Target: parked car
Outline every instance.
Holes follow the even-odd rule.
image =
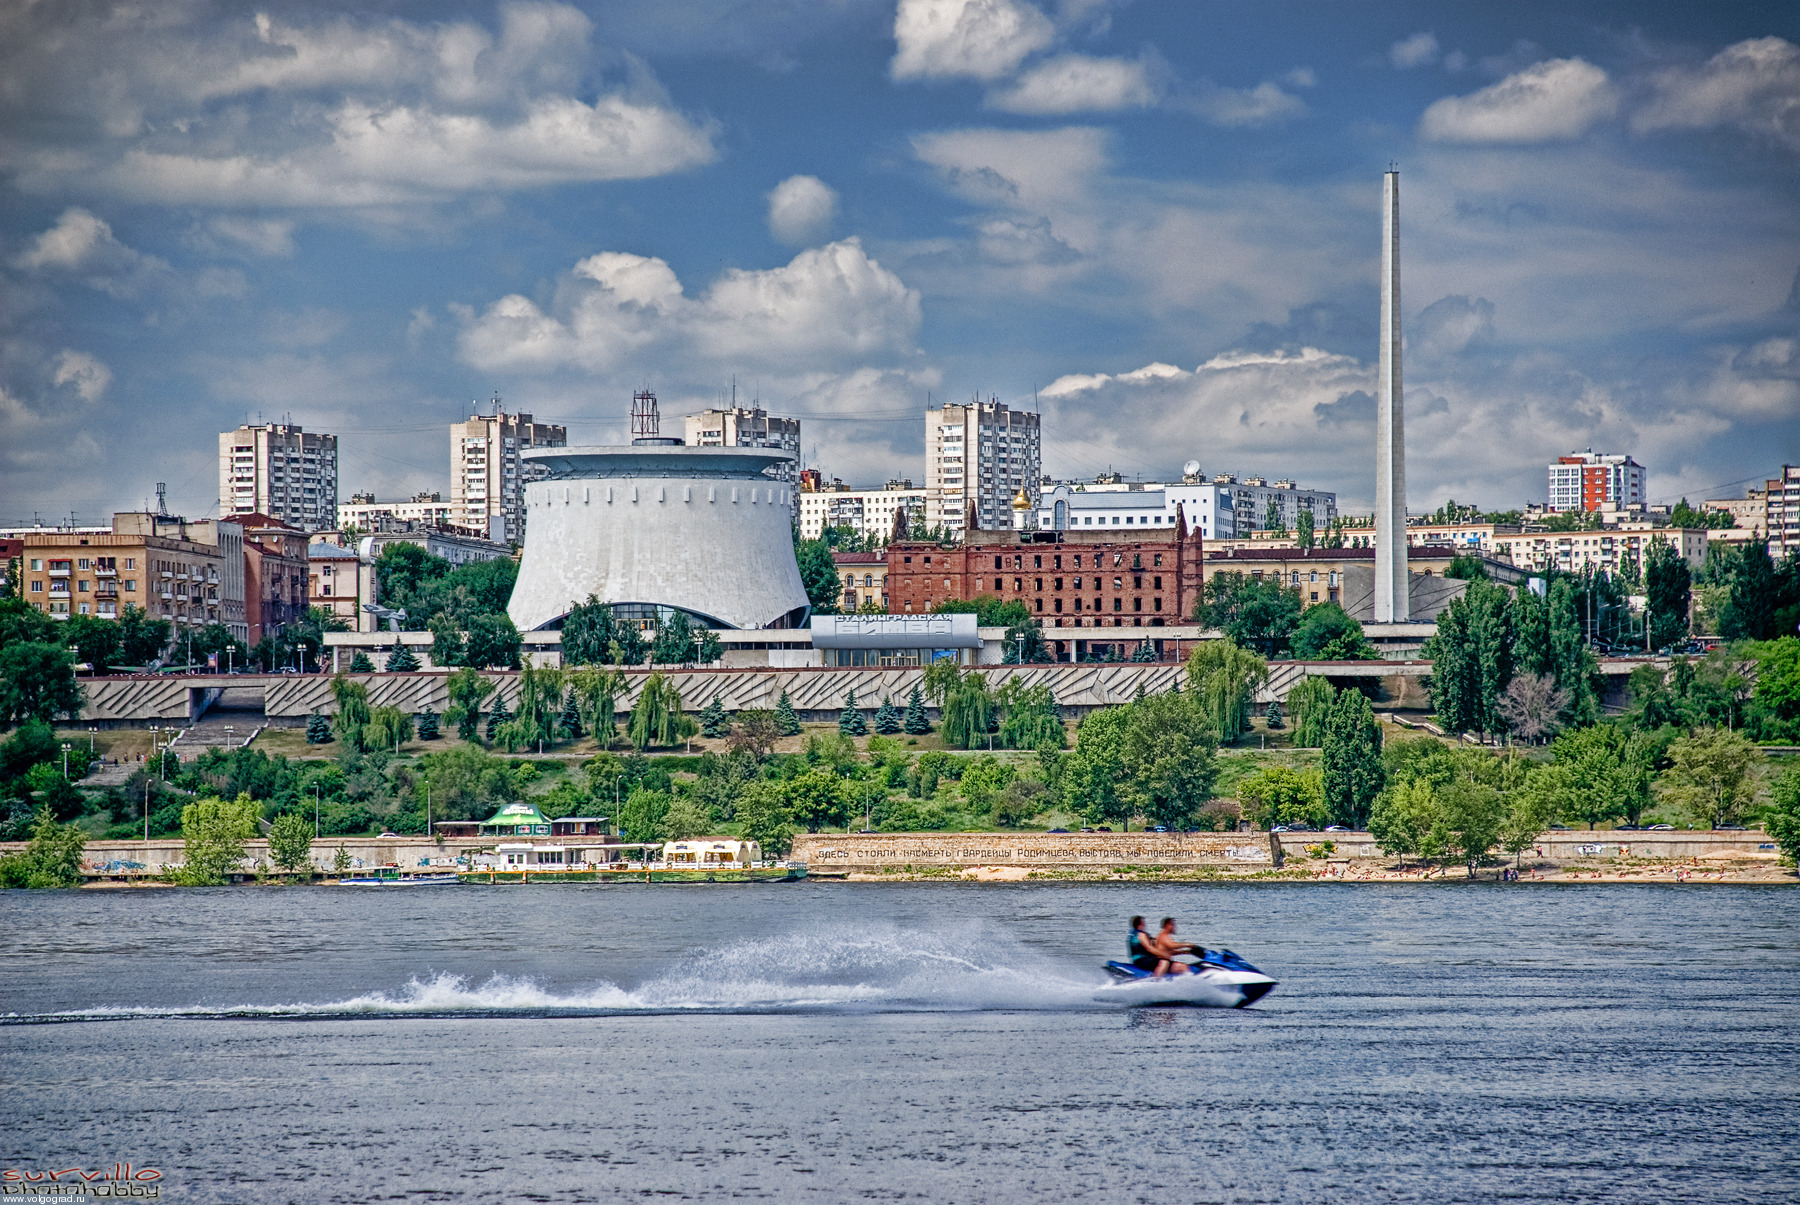
[[[1099,826],[1093,831],[1105,833],[1110,833],[1114,830],[1107,826]]]
[[[1066,834],[1070,832],[1070,830],[1063,828],[1052,828],[1046,832],[1053,834]]]
[[[1166,833],[1170,831],[1166,826],[1157,825],[1150,828],[1148,831],[1155,833]]]
[[[1286,831],[1299,832],[1309,832],[1314,831],[1310,825],[1303,822],[1293,822],[1288,825]]]
[[[1672,831],[1674,826],[1664,823],[1660,823],[1647,826],[1647,831]]]
[[[1268,830],[1272,833],[1280,833],[1290,831],[1287,825],[1274,825]]]
[[[1714,831],[1747,831],[1745,826],[1739,825],[1719,825],[1714,827]]]
[[[1342,832],[1351,831],[1346,826],[1338,825],[1330,825],[1325,828],[1324,832]]]
[[[399,834],[389,831],[385,831],[377,835],[377,839],[401,839]]]

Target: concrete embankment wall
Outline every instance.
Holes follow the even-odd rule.
[[[1272,847],[1268,833],[1153,834],[1149,833],[1070,834],[913,833],[864,835],[804,834],[796,837],[791,857],[806,862],[810,870],[877,871],[884,867],[930,867],[1013,866],[1050,869],[1102,869],[1119,865],[1160,866],[1272,866]]]
[[[376,840],[368,837],[322,837],[313,842],[310,858],[316,870],[330,874],[340,842],[351,857],[353,870],[393,864],[408,870],[419,868],[430,858],[438,864],[463,852],[493,848],[494,841],[447,840],[441,844],[421,838]],[[125,878],[159,874],[185,863],[185,842],[175,839],[89,841],[83,850],[83,868],[89,875],[114,875]],[[257,839],[246,842],[245,869],[269,860],[267,840]],[[24,843],[0,843],[0,854],[25,849]],[[535,842],[544,843],[549,839],[537,838]]]

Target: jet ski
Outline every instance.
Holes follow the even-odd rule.
[[[1264,997],[1278,983],[1229,950],[1204,949],[1192,965],[1199,968],[1197,972],[1183,972],[1159,978],[1129,962],[1109,961],[1104,967],[1114,981],[1100,990],[1095,999],[1129,1006],[1178,1005],[1205,1007],[1243,1008]]]

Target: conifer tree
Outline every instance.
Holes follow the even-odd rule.
[[[846,697],[844,708],[840,716],[839,725],[840,733],[847,736],[862,736],[868,733],[868,725],[866,719],[858,708],[855,692],[851,690]]]
[[[731,722],[723,706],[721,694],[715,693],[711,701],[699,714],[702,735],[709,738],[719,738],[729,735],[732,727]]]
[[[1279,700],[1273,700],[1268,707],[1265,719],[1267,728],[1271,730],[1284,728],[1284,716]]]
[[[374,672],[374,665],[365,652],[359,650],[353,657],[346,672],[357,673],[365,673]]]
[[[394,651],[387,657],[386,666],[386,672],[414,672],[420,668],[420,663],[415,653],[408,647],[403,644],[395,647]]]
[[[916,683],[909,696],[902,728],[908,735],[928,735],[932,730],[926,710],[922,689]]]
[[[306,739],[308,744],[319,744],[328,743],[333,740],[330,719],[323,714],[316,712],[309,717],[306,727]]]
[[[874,728],[877,733],[883,735],[894,735],[902,731],[902,719],[899,709],[895,707],[890,697],[884,695],[883,700],[874,720]]]
[[[798,736],[802,730],[800,721],[785,690],[779,695],[776,712],[780,736]]]
[[[423,740],[437,740],[440,734],[439,719],[435,712],[428,708],[423,712],[418,714],[416,721],[416,728],[418,739]]]
[[[582,728],[577,696],[575,690],[571,689],[567,692],[564,705],[558,720],[559,733],[566,739],[572,740],[579,739],[582,734]]]
[[[496,692],[494,706],[488,717],[485,734],[487,741],[491,743],[496,740],[498,730],[501,725],[510,721],[512,717],[508,711],[502,697]]]

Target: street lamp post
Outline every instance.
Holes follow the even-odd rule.
[[[315,781],[315,840],[319,838],[320,834],[320,792],[321,788],[319,783]]]
[[[65,741],[61,744],[63,767],[63,775],[66,781],[68,781],[68,755],[71,749],[71,744]]]

